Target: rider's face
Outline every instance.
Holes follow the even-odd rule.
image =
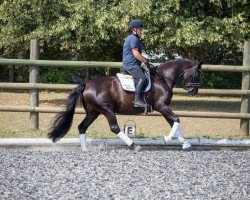
[[[135,28],[134,30],[135,34],[136,34],[140,37],[142,34],[142,29],[138,28]]]

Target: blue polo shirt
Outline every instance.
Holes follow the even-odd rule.
[[[133,34],[129,34],[126,39],[123,45],[123,68],[124,70],[128,70],[136,67],[141,66],[141,61],[135,58],[132,52],[132,48],[137,48],[140,53],[142,53],[142,49],[143,47],[142,43],[139,39],[138,37],[137,37]]]

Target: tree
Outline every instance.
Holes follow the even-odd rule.
[[[161,54],[165,58],[173,59],[177,55],[188,58],[202,60],[206,63],[217,64],[242,64],[242,49],[244,41],[250,39],[249,8],[249,4],[247,0],[204,0],[200,1],[182,0],[126,0],[122,1],[112,0],[81,0],[77,1],[73,0],[37,0],[33,1],[23,0],[11,0],[13,1],[2,0],[0,3],[0,56],[7,58],[29,58],[29,40],[36,37],[40,40],[41,50],[40,59],[94,60],[109,61],[121,61],[122,57],[122,45],[125,37],[124,30],[131,19],[138,18],[142,20],[146,27],[142,38],[145,44],[145,50],[150,54]]]

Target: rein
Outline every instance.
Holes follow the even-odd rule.
[[[192,78],[191,82],[186,84],[185,85],[183,88],[183,89],[188,90],[189,88],[193,88],[201,86],[200,85],[200,83],[199,82],[195,82],[195,78],[197,75],[197,73],[201,73],[201,70],[199,69],[195,69],[197,70],[194,70],[190,76],[183,81],[184,83],[184,81],[190,79],[188,78]],[[164,78],[169,80],[173,82],[174,86],[176,83],[176,81],[166,76],[159,73],[157,69],[155,71],[156,73],[155,74],[158,79],[161,80]]]
[[[156,70],[156,76],[159,80],[163,80],[161,79],[165,78],[171,81],[172,81],[175,85],[176,81],[166,76],[162,75]]]

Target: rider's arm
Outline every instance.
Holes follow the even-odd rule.
[[[137,48],[132,48],[132,52],[135,58],[144,63],[148,62],[147,61],[146,58],[143,57],[140,53]]]

